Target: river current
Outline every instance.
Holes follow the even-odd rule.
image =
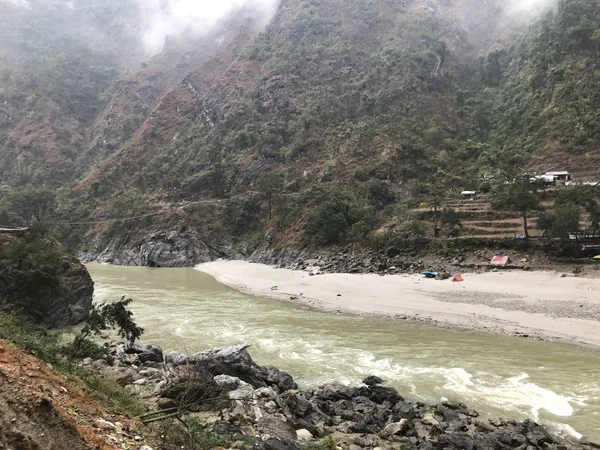
[[[196,352],[210,347],[241,343],[253,344],[249,352],[259,364],[275,366],[290,373],[300,385],[306,387],[329,381],[359,383],[365,376],[373,374],[384,378],[410,400],[437,402],[446,399],[460,401],[488,416],[541,421],[557,433],[600,442],[600,351],[563,344],[536,341],[528,339],[441,328],[384,318],[351,316],[313,310],[301,305],[243,294],[218,283],[210,276],[191,269],[156,269],[90,265],[89,270],[95,282],[95,301],[112,301],[124,295],[133,298],[132,308],[137,322],[146,329],[142,340],[161,345],[165,351]]]

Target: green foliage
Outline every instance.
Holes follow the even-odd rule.
[[[576,208],[582,208],[586,213],[590,222],[590,231],[596,231],[600,230],[600,185],[583,185],[570,187],[561,191],[555,201],[557,211],[562,208],[564,210]]]
[[[452,237],[460,231],[454,217],[442,219],[445,197],[457,188],[491,192],[507,167],[529,168],[531,156],[552,151],[595,154],[600,136],[599,17],[596,0],[560,0],[557,12],[526,28],[510,28],[482,39],[456,19],[453,3],[431,6],[446,13],[416,12],[404,2],[358,0],[352,3],[337,1],[286,2],[278,12],[277,19],[243,48],[235,48],[235,69],[245,74],[243,83],[227,72],[203,87],[204,107],[172,115],[160,105],[155,128],[149,125],[139,137],[93,175],[90,183],[60,204],[64,215],[90,216],[94,211],[117,217],[126,216],[146,203],[176,204],[206,198],[227,198],[224,208],[215,210],[213,222],[235,237],[260,236],[263,226],[289,226],[304,230],[307,242],[323,245],[340,242],[350,234],[353,240],[366,240],[364,235],[399,197],[414,203],[426,199],[435,221],[433,235],[438,235],[440,221]],[[4,30],[10,41],[21,43],[24,57],[0,74],[0,98],[19,110],[15,117],[25,123],[43,123],[52,114],[56,145],[49,149],[61,148],[62,162],[50,166],[39,161],[44,149],[18,153],[7,127],[0,129],[0,172],[13,185],[63,184],[85,174],[79,166],[81,148],[101,146],[103,139],[91,125],[99,117],[108,120],[124,111],[116,101],[106,115],[99,116],[113,92],[119,92],[128,83],[114,82],[122,64],[99,46],[75,41],[54,10],[41,13],[42,0],[36,0],[30,23]],[[103,2],[79,1],[74,9],[87,12],[85,24],[120,38],[128,37],[127,18],[136,17],[135,0]],[[283,195],[283,180],[277,173],[286,173],[287,192],[347,189],[342,200],[338,194],[322,195],[327,206],[315,204],[316,197],[301,202]],[[148,106],[141,98],[122,119],[129,137],[148,115]],[[509,207],[525,215],[537,206],[531,196],[519,195]],[[424,223],[409,219],[405,233],[419,235]],[[157,63],[157,74],[163,59],[148,62],[141,76],[145,81]],[[492,13],[502,2],[479,2],[483,12]],[[496,191],[496,207],[506,207],[509,196]],[[114,235],[131,232],[130,227],[110,227]],[[269,220],[261,221],[260,208],[268,203]],[[482,19],[476,28],[486,29],[485,14],[472,14]],[[92,134],[94,143],[77,140]],[[257,179],[255,174],[267,167],[269,171]],[[42,21],[46,12],[55,20]],[[194,49],[190,61],[198,60]],[[145,87],[135,94],[145,96]]]
[[[449,237],[453,237],[455,238],[459,236],[462,225],[459,212],[458,214],[454,209],[450,208],[444,208],[441,212],[440,217],[440,221],[443,226],[447,231]]]
[[[371,179],[360,186],[361,196],[365,197],[367,202],[378,209],[391,203],[395,202],[396,198],[390,187],[390,183],[377,179]]]
[[[94,305],[83,327],[72,343],[68,348],[68,352],[74,356],[90,356],[85,353],[90,350],[97,351],[93,344],[87,339],[110,329],[116,329],[119,336],[126,340],[131,344],[136,340],[140,338],[144,331],[144,329],[138,326],[133,319],[133,313],[127,308],[133,300],[124,296],[120,300],[112,303]]]
[[[41,227],[45,225],[45,220],[54,213],[56,200],[54,192],[44,188],[29,188],[15,191],[8,196],[8,211],[20,219],[24,225],[28,226],[36,225]]]
[[[497,209],[513,211],[517,212],[522,216],[524,224],[524,232],[526,239],[528,236],[528,214],[532,211],[538,211],[542,209],[538,190],[541,186],[537,181],[532,181],[532,175],[525,173],[521,173],[512,178],[508,173],[501,177],[496,184],[492,193],[492,206]]]
[[[73,293],[66,290],[61,283],[61,278],[63,257],[56,243],[30,235],[23,239],[12,239],[0,246],[0,302],[19,310],[37,322],[41,322],[46,319],[48,310],[56,298],[73,296]]]
[[[181,427],[166,423],[161,425],[160,434],[163,435],[166,441],[182,448],[188,448],[194,450],[208,450],[221,447],[227,448],[231,445],[231,441],[210,431],[197,414],[187,414],[182,417],[178,425],[182,425],[183,429]]]
[[[235,235],[251,232],[256,230],[260,222],[260,207],[258,199],[253,197],[241,195],[229,198],[226,203],[223,214],[226,227]]]
[[[541,215],[537,221],[537,228],[543,230],[545,234],[548,238],[554,238],[569,239],[571,233],[575,234],[580,231],[580,209],[576,205],[563,203],[564,204],[557,204],[553,214],[546,213]]]
[[[268,216],[271,220],[272,210],[272,203],[275,196],[281,193],[284,187],[285,181],[284,176],[281,174],[269,171],[260,175],[256,182],[256,186],[261,195],[268,201]]]
[[[133,416],[139,415],[147,411],[147,407],[136,393],[122,387],[113,379],[85,370],[65,355],[64,349],[61,345],[60,335],[48,332],[44,327],[30,323],[22,316],[14,312],[6,312],[0,311],[0,338],[13,343],[19,347],[26,350],[41,360],[49,364],[59,372],[78,377],[91,391],[92,395],[110,403],[121,410],[127,412]]]
[[[550,15],[533,27],[528,35],[522,40],[518,49],[519,56],[504,74],[505,82],[499,99],[494,133],[498,142],[507,150],[531,153],[541,149],[544,142],[553,141],[559,143],[560,147],[574,153],[584,153],[594,147],[600,133],[600,95],[598,44],[594,38],[596,30],[600,29],[599,6],[597,0],[560,0],[556,15]]]
[[[331,436],[328,436],[324,438],[319,440],[312,448],[315,450],[336,450],[338,445],[336,440]]]
[[[362,228],[367,224],[372,223],[374,212],[371,206],[360,206],[354,196],[343,191],[335,190],[330,192],[315,210],[310,218],[306,233],[304,238],[309,242],[322,245],[329,245],[337,243],[341,241],[352,226],[363,220]]]

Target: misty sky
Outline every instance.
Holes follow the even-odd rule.
[[[142,16],[138,25],[141,34],[140,38],[143,43],[148,55],[156,54],[162,50],[167,36],[176,36],[184,32],[192,32],[199,34],[209,31],[213,26],[233,12],[241,8],[251,8],[260,12],[261,21],[265,26],[276,12],[279,0],[134,0],[139,6]],[[558,0],[506,0],[506,13],[540,12],[556,4]],[[0,0],[0,4],[4,3],[31,8],[29,1],[34,0]],[[37,0],[35,1],[62,2],[68,6],[83,0]]]
[[[264,18],[264,23],[268,22],[276,12],[278,0],[167,0],[137,0],[143,12],[144,27],[142,27],[144,31],[143,41],[149,53],[156,53],[162,49],[166,36],[179,34],[183,31],[190,30],[197,33],[202,33],[235,10],[244,7],[250,7],[260,11]]]

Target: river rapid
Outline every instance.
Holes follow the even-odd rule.
[[[124,295],[133,298],[132,308],[137,322],[146,329],[142,340],[163,346],[164,350],[195,352],[211,347],[241,343],[251,343],[250,353],[259,364],[275,366],[290,373],[304,387],[330,381],[358,384],[365,376],[375,374],[385,379],[409,399],[432,403],[447,399],[464,402],[470,407],[490,416],[541,421],[558,434],[584,438],[600,444],[600,351],[561,344],[468,331],[447,329],[385,318],[353,316],[317,311],[293,303],[246,295],[218,283],[210,276],[191,269],[153,269],[92,264],[87,267],[95,283],[95,302],[113,301]]]

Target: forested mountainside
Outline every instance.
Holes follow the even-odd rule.
[[[464,189],[486,190],[501,171],[568,170],[581,180],[595,180],[600,163],[600,6],[596,0],[559,0],[555,6],[524,11],[517,8],[519,2],[460,0],[310,0],[283,0],[271,22],[262,30],[259,16],[242,10],[199,36],[191,34],[168,39],[162,52],[146,61],[136,36],[136,1],[123,6],[82,0],[72,2],[68,12],[95,24],[93,37],[72,41],[59,2],[39,2],[55,6],[39,10],[39,24],[24,19],[29,13],[15,6],[0,24],[2,34],[12,37],[0,44],[0,64],[4,65],[0,87],[0,170],[6,195],[31,184],[57,189],[57,220],[74,222],[157,214],[141,220],[68,229],[69,237],[101,251],[105,246],[135,245],[158,231],[180,232],[216,246],[238,242],[252,250],[267,241],[273,246],[298,246],[367,240],[376,229],[413,234],[421,225],[414,213],[424,201],[431,203]],[[110,37],[105,45],[96,45],[100,30]],[[55,11],[62,19],[48,19]]]

